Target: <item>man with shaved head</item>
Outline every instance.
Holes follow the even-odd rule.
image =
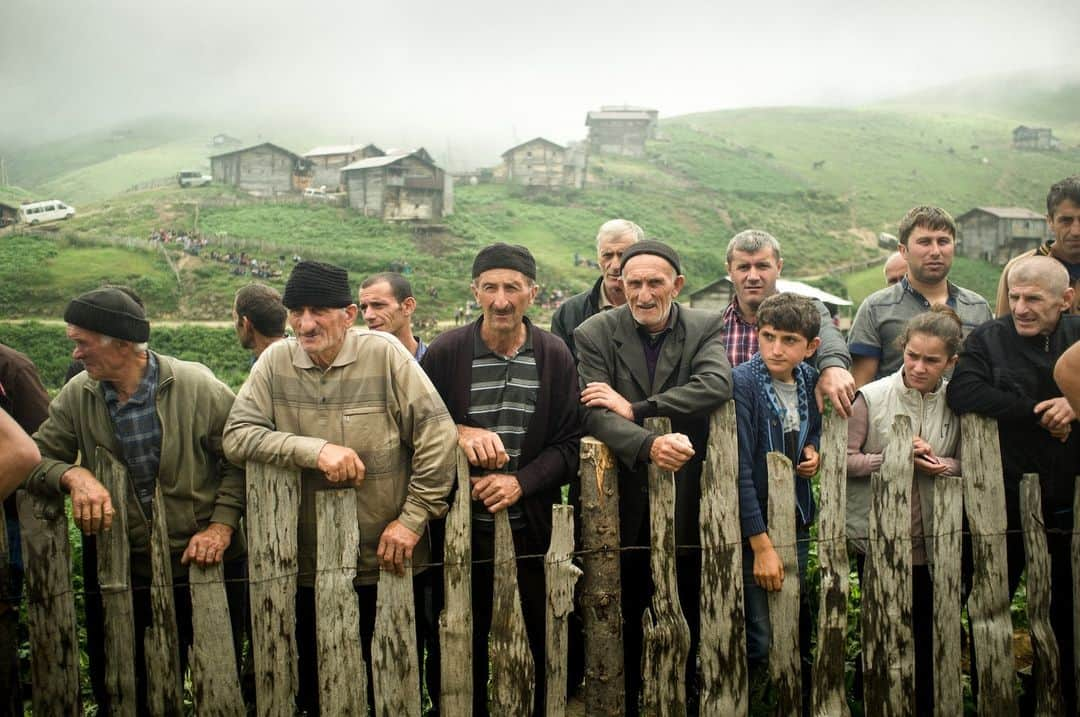
[[[906,258],[898,251],[892,253],[887,259],[883,267],[883,271],[887,286],[892,286],[897,283],[904,277],[907,272],[908,267]]]
[[[947,388],[947,402],[956,414],[973,413],[997,419],[1004,476],[1008,528],[1007,553],[1010,594],[1017,587],[1025,562],[1019,498],[1020,480],[1025,473],[1039,473],[1042,493],[1042,515],[1051,561],[1051,623],[1058,642],[1062,675],[1072,676],[1074,663],[1072,599],[1071,534],[1073,527],[1073,483],[1080,464],[1080,439],[1075,413],[1054,380],[1055,363],[1070,346],[1080,340],[1080,316],[1066,315],[1075,297],[1066,268],[1054,258],[1033,255],[1014,263],[1007,279],[1010,314],[990,321],[974,330],[966,340],[954,376]],[[1065,714],[1075,714],[1075,682],[1067,678],[1062,680]]]
[[[571,297],[561,304],[552,317],[551,331],[565,341],[576,359],[577,355],[573,333],[584,320],[601,311],[622,306],[626,301],[621,278],[621,257],[629,246],[644,239],[644,230],[634,222],[623,219],[611,219],[601,226],[596,237],[597,259],[601,274],[591,289]]]

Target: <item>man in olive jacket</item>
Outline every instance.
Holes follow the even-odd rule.
[[[49,495],[71,494],[73,520],[86,533],[95,533],[111,525],[115,500],[126,501],[133,586],[138,701],[145,708],[146,701],[143,633],[152,621],[148,589],[150,578],[149,543],[154,492],[160,489],[170,545],[181,664],[185,662],[191,638],[191,609],[186,564],[209,566],[224,562],[235,648],[239,648],[244,612],[245,541],[240,526],[245,491],[243,471],[224,460],[221,447],[222,432],[235,396],[204,366],[148,351],[150,327],[142,307],[117,288],[89,291],[70,302],[64,314],[67,336],[75,343],[74,358],[82,361],[86,369],[68,382],[49,406],[49,416],[33,436],[43,458],[29,479],[29,488]],[[94,474],[100,452],[108,453],[127,468],[127,495],[111,496]],[[74,464],[80,454],[84,467]]]
[[[591,317],[575,330],[582,403],[588,408],[584,417],[585,432],[608,444],[619,461],[621,546],[649,546],[648,463],[676,472],[676,545],[699,545],[700,475],[705,454],[710,414],[732,396],[731,369],[721,339],[721,314],[682,307],[674,301],[684,284],[677,252],[665,244],[649,240],[631,245],[622,256],[622,277],[628,305]],[[625,551],[622,556],[623,604],[627,714],[636,714],[641,681],[642,613],[650,598],[651,577],[648,551]],[[687,665],[689,697],[693,692],[699,620],[700,550],[694,550],[677,555],[677,573],[682,607],[691,630],[691,655]],[[673,432],[660,436],[643,427],[645,417],[670,417]]]

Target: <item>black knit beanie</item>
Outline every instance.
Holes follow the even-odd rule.
[[[499,242],[485,247],[475,257],[472,269],[472,275],[474,279],[484,272],[493,269],[508,269],[518,271],[532,280],[536,280],[536,264],[533,256],[525,246],[519,245],[511,245]]]
[[[620,266],[625,267],[628,261],[634,256],[642,254],[649,254],[658,256],[664,259],[673,266],[677,275],[681,275],[681,264],[679,255],[673,248],[659,241],[653,240],[644,240],[631,245],[624,251],[620,260]]]
[[[287,282],[282,299],[283,303],[289,310],[305,306],[316,307],[341,308],[354,303],[349,284],[347,270],[327,263],[312,261],[303,261],[295,265]]]
[[[124,292],[114,288],[102,288],[85,293],[74,299],[66,307],[63,318],[66,323],[107,336],[136,343],[149,341],[150,327],[143,308]]]

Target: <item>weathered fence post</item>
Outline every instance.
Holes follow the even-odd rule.
[[[1036,715],[1047,716],[1062,714],[1063,709],[1060,676],[1060,658],[1057,643],[1050,622],[1051,576],[1050,558],[1047,545],[1043,516],[1040,485],[1038,474],[1024,474],[1020,494],[1021,523],[1023,528],[1027,578],[1027,607],[1034,658],[1033,667],[1033,687],[1036,699]]]
[[[182,677],[180,673],[179,640],[176,618],[169,538],[161,489],[159,484],[155,490],[150,541],[151,580],[150,593],[152,620],[144,635],[147,683],[147,696],[150,712],[156,715],[178,716],[183,714],[182,688]]]
[[[866,713],[878,715],[914,715],[914,653],[911,626],[912,604],[912,578],[911,495],[914,476],[912,423],[908,416],[896,415],[891,429],[880,470],[871,475],[871,502],[865,588],[863,593],[862,622],[866,660]]]
[[[940,476],[934,479],[934,508],[933,523],[935,536],[926,542],[933,545],[933,559],[931,564],[934,600],[934,663],[935,714],[941,717],[953,717],[963,712],[962,690],[961,647],[957,624],[960,617],[962,569],[961,564],[963,496],[963,478],[958,476]]]
[[[1073,584],[1072,589],[1073,599],[1074,677],[1076,688],[1080,692],[1080,475],[1074,478],[1074,531],[1071,544],[1072,550],[1072,572]],[[1067,679],[1068,675],[1062,678]]]
[[[681,715],[686,713],[686,666],[690,648],[689,628],[681,607],[676,571],[675,521],[675,492],[674,473],[650,464],[648,471],[650,522],[650,565],[654,589],[650,605],[641,617],[643,627],[642,694],[644,714]],[[645,427],[657,435],[670,433],[670,420],[666,418],[648,418]],[[696,600],[699,596],[686,596],[686,600]]]
[[[33,714],[38,715],[81,715],[82,707],[79,686],[79,661],[74,599],[71,587],[71,563],[67,521],[63,498],[47,499],[31,495],[27,490],[19,490],[17,500],[20,520],[26,583],[26,598],[31,649],[31,670],[33,685]]]
[[[193,641],[189,652],[191,671],[192,692],[196,714],[202,717],[243,717],[245,710],[236,663],[236,655],[224,578],[224,567],[222,562],[210,567],[201,567],[191,562],[188,573],[191,601]]]
[[[545,583],[547,595],[546,630],[546,684],[545,714],[549,717],[559,717],[566,713],[567,653],[567,623],[569,614],[573,611],[574,587],[582,572],[572,561],[574,546],[573,507],[568,505],[553,505],[552,510],[552,537],[545,559]]]
[[[445,522],[444,561],[443,569],[445,594],[445,606],[439,617],[441,660],[441,693],[439,697],[441,713],[445,715],[463,715],[471,713],[473,688],[472,679],[472,638],[473,624],[471,608],[471,487],[469,477],[469,465],[463,451],[459,449],[457,464],[457,488],[455,498]]]
[[[840,717],[849,713],[846,699],[844,678],[847,640],[847,606],[849,587],[849,566],[846,545],[846,459],[847,419],[832,409],[823,418],[820,452],[820,504],[818,530],[818,553],[821,594],[818,618],[817,651],[814,662],[811,690],[813,713],[821,717]]]
[[[786,717],[801,715],[802,710],[801,665],[799,634],[800,587],[797,543],[794,472],[791,461],[782,453],[770,452],[767,457],[769,479],[768,496],[768,536],[783,565],[784,579],[780,591],[768,593],[768,600],[771,639],[769,650],[769,672],[778,693],[777,714]]]
[[[138,708],[135,679],[135,641],[127,519],[127,490],[126,467],[114,458],[111,453],[99,446],[95,456],[95,475],[113,497],[114,514],[111,528],[100,533],[97,538],[97,567],[104,617],[106,677],[110,711],[119,717],[135,715]]]
[[[333,715],[367,715],[367,671],[360,644],[359,628],[360,620],[358,599],[353,583],[356,573],[359,538],[355,489],[321,490],[316,494],[317,534],[317,573],[315,577],[316,635],[320,712]]]
[[[372,642],[372,667],[375,701],[375,713],[377,717],[421,717],[421,698],[419,686],[419,665],[416,644],[416,621],[411,560],[406,560],[404,575],[385,570],[380,571],[377,595],[376,617]],[[358,711],[349,714],[366,715],[365,711]]]
[[[710,417],[710,431],[701,478],[700,527],[702,563],[700,663],[701,675],[700,713],[704,715],[746,715],[749,709],[742,565],[741,530],[738,506],[738,451],[734,403],[728,400]]]
[[[624,677],[621,590],[618,472],[614,456],[606,445],[592,437],[584,437],[581,441],[580,479],[582,514],[583,579],[579,599],[585,636],[585,713],[601,717],[614,717],[625,713]]]
[[[293,714],[298,682],[298,668],[295,635],[297,579],[297,537],[301,479],[298,471],[249,461],[246,471],[249,582],[252,623],[252,638],[256,683],[257,714],[261,717],[276,717]]]
[[[978,712],[981,717],[1010,717],[1019,713],[1014,687],[1014,662],[1012,646],[1012,627],[1006,565],[1006,508],[997,423],[991,419],[971,413],[961,417],[961,435],[964,466],[964,505],[971,534],[973,557],[972,585],[968,601],[969,620],[974,646],[978,685]]]
[[[536,666],[533,659],[523,617],[517,580],[517,570],[513,539],[506,510],[495,513],[495,547],[492,621],[489,638],[489,653],[492,690],[492,713],[512,717],[527,717],[533,710]]]

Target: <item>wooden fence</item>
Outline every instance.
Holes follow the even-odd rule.
[[[548,589],[546,664],[533,666],[517,594],[514,550],[505,511],[496,515],[494,610],[488,655],[472,655],[469,467],[459,455],[456,498],[447,519],[444,573],[447,605],[439,619],[442,653],[440,706],[444,715],[468,715],[472,704],[471,664],[477,658],[491,661],[493,715],[527,715],[534,701],[532,671],[547,671],[546,714],[565,715],[567,621],[577,580],[586,641],[585,714],[616,715],[625,712],[621,624],[641,619],[645,628],[643,702],[645,714],[678,715],[686,712],[689,635],[681,605],[701,600],[700,705],[702,715],[746,715],[750,709],[745,638],[734,409],[730,402],[713,416],[702,479],[701,525],[702,587],[700,596],[678,594],[675,580],[674,475],[653,468],[650,475],[653,598],[644,615],[621,615],[617,464],[604,444],[587,437],[581,445],[582,549],[575,564],[571,507],[553,507],[554,533],[544,562]],[[978,714],[1017,715],[1012,631],[1006,582],[1004,497],[996,425],[982,418],[967,416],[963,423],[964,476],[936,480],[933,547],[935,708],[938,715],[960,715],[961,514],[965,508],[976,561],[968,607],[978,674]],[[914,663],[911,628],[911,557],[909,527],[912,465],[911,423],[900,417],[893,428],[880,472],[875,474],[862,614],[867,715],[914,715]],[[254,464],[248,466],[249,577],[257,715],[292,715],[298,684],[296,638],[297,530],[300,478],[298,472]],[[67,519],[61,505],[23,493],[19,503],[24,539],[34,715],[80,714],[79,660]],[[358,540],[355,499],[350,491],[324,491],[317,498],[319,558],[315,588],[320,699],[326,714],[366,714],[366,671],[358,637],[358,606],[353,586]],[[821,577],[811,697],[814,715],[847,715],[844,674],[849,572],[844,532],[846,421],[829,414],[823,428],[818,547]],[[233,653],[222,569],[190,568],[194,639],[189,661],[195,713],[202,715],[244,715]],[[421,712],[411,577],[381,574],[372,651],[376,715],[415,716]],[[116,715],[134,715],[134,637],[124,501],[117,501],[114,527],[99,537],[98,566],[107,624],[107,685]],[[793,504],[774,500],[770,506],[770,535],[786,568],[783,588],[768,599],[773,638],[769,667],[783,715],[799,715],[803,693],[798,645],[799,600]],[[1037,476],[1028,476],[1023,484],[1028,600],[1040,713],[1060,712],[1060,684],[1076,676],[1062,674],[1048,618],[1050,579]],[[153,542],[153,624],[146,637],[149,700],[153,714],[184,714],[168,553],[159,509]],[[769,459],[770,495],[793,495],[791,462],[777,453]],[[96,472],[114,495],[125,494],[124,470],[104,454],[95,457]]]

